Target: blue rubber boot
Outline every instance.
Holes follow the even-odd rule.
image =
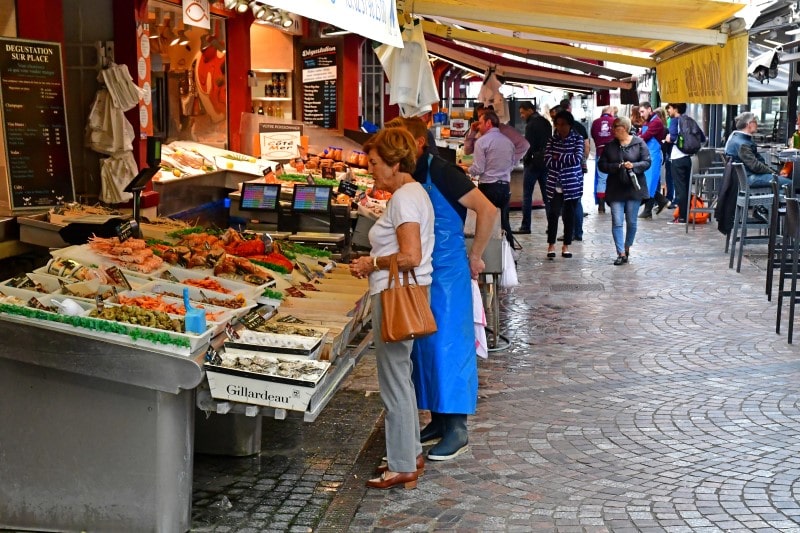
[[[444,433],[442,438],[439,443],[428,452],[428,459],[434,461],[446,461],[454,458],[468,451],[467,415],[463,414],[440,414],[444,419]]]
[[[420,444],[425,445],[432,444],[441,439],[444,433],[444,415],[437,413],[431,411],[431,422],[420,431]]]

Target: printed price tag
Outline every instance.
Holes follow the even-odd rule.
[[[256,311],[252,311],[241,318],[240,321],[246,328],[251,329],[255,329],[262,325],[266,322],[265,318],[259,313]]]
[[[351,197],[355,197],[358,193],[358,187],[355,182],[341,181],[338,187],[338,193],[345,194]]]
[[[116,227],[116,233],[121,243],[125,241],[134,235],[134,231],[135,221],[127,221]]]

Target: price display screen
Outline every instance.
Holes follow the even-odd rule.
[[[241,210],[261,211],[276,211],[278,207],[278,202],[281,186],[277,184],[243,183],[241,192],[240,207]]]
[[[293,211],[298,212],[317,212],[315,213],[329,212],[330,207],[331,187],[325,186],[295,185],[293,195]]]

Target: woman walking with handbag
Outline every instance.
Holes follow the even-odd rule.
[[[388,464],[378,467],[379,477],[367,481],[367,487],[385,489],[400,485],[415,489],[418,477],[424,467],[419,439],[419,423],[410,356],[413,340],[386,342],[382,335],[382,309],[380,293],[388,287],[390,265],[394,259],[400,272],[413,270],[418,284],[426,287],[431,284],[434,219],[433,207],[424,188],[411,177],[416,165],[417,148],[414,139],[405,129],[387,128],[374,135],[364,146],[377,189],[393,193],[386,209],[370,230],[371,255],[355,259],[350,265],[351,274],[357,277],[369,277],[370,294],[372,301],[372,324],[381,397],[386,410],[385,425]]]
[[[613,128],[615,140],[607,145],[598,163],[600,170],[608,174],[605,198],[611,209],[612,219],[612,234],[618,255],[613,264],[617,266],[628,263],[630,248],[633,243],[637,228],[637,215],[641,202],[650,197],[644,172],[651,166],[650,153],[645,142],[641,138],[630,135],[631,124],[629,119],[622,117],[614,119]],[[623,237],[623,221],[626,221],[626,230]]]

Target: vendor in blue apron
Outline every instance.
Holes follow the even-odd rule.
[[[476,279],[485,267],[482,257],[496,221],[497,209],[475,186],[460,168],[427,152],[427,126],[418,118],[398,118],[386,125],[405,127],[417,140],[418,160],[414,178],[423,185],[430,197],[435,212],[433,263],[433,279],[430,289],[430,300],[438,331],[433,335],[415,340],[411,355],[413,366],[412,374],[419,409],[431,411],[431,422],[419,432],[422,444],[438,441],[428,452],[428,460],[443,461],[454,458],[468,450],[467,416],[476,412],[478,380],[471,279]],[[468,256],[463,229],[468,208],[476,212],[475,238]]]
[[[638,135],[646,142],[651,158],[651,166],[644,172],[649,192],[649,199],[645,202],[644,209],[638,217],[642,218],[652,218],[653,208],[658,204],[656,215],[669,206],[670,202],[661,192],[660,185],[662,162],[662,143],[668,132],[660,117],[654,112],[649,102],[640,102],[640,115],[644,122]]]

